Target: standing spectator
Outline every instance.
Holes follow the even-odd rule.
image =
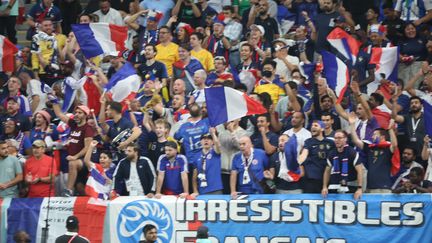
[[[150,10],[141,10],[134,14],[126,20],[126,23],[129,27],[137,32],[139,36],[140,51],[144,51],[145,45],[150,44],[157,45],[159,41],[158,27],[158,23],[162,16],[157,12]],[[147,16],[147,22],[145,26],[139,25],[137,22],[138,18],[143,15]]]
[[[327,162],[323,178],[323,187],[321,193],[325,198],[329,192],[334,193],[345,193],[347,192],[354,193],[354,199],[358,200],[361,196],[363,192],[363,165],[358,153],[352,147],[347,144],[348,138],[348,134],[342,130],[338,130],[335,134],[335,148],[330,151],[328,155]]]
[[[271,131],[270,128],[270,118],[268,114],[262,114],[257,116],[257,128],[254,133],[251,137],[252,143],[255,149],[256,148],[261,149],[265,151],[267,155],[271,156],[276,150],[278,146],[278,135]]]
[[[190,116],[191,116],[186,123],[182,124],[176,133],[175,132],[174,138],[182,143],[182,146],[185,152],[186,157],[191,164],[198,159],[201,153],[202,149],[200,139],[201,135],[209,133],[209,122],[207,118],[202,118],[201,108],[195,103],[189,106]]]
[[[22,168],[19,160],[15,157],[8,155],[7,143],[1,139],[0,144],[0,198],[14,197],[18,197],[18,188],[17,184],[23,180]]]
[[[13,118],[7,118],[3,124],[4,128],[4,132],[0,135],[0,139],[3,140],[9,139],[13,139],[17,141],[18,147],[17,149],[19,154],[26,155],[30,155],[31,153],[31,143],[28,135],[26,134],[29,132],[21,132],[20,129],[20,122],[17,120]],[[28,117],[27,120],[28,122]]]
[[[401,166],[400,170],[392,187],[393,190],[397,187],[401,186],[403,184],[407,181],[409,180],[409,175],[412,168],[418,167],[423,168],[422,165],[416,162],[417,152],[414,148],[410,147],[406,147],[403,151],[402,153],[401,160]]]
[[[182,198],[184,198],[189,194],[188,173],[188,162],[185,156],[178,153],[178,147],[176,143],[172,141],[168,141],[165,145],[165,154],[160,156],[157,167],[158,171],[156,194],[155,197],[160,198],[162,194],[167,195],[178,195]]]
[[[428,4],[426,0],[409,1],[409,2],[401,0],[396,0],[395,10],[402,20],[406,22],[406,23],[413,22],[414,25],[417,26],[428,23],[432,18],[432,5]]]
[[[153,78],[155,82],[162,84],[162,86],[166,86],[168,76],[165,64],[159,61],[156,61],[155,58],[158,52],[157,47],[153,44],[147,44],[144,49],[144,53],[145,61],[139,65],[137,69],[138,73],[141,77],[142,80],[150,79],[145,76],[149,75],[152,80]]]
[[[230,41],[224,34],[225,27],[226,23],[223,15],[219,15],[214,18],[213,25],[213,31],[205,40],[204,47],[210,51],[213,56],[213,57],[218,56],[222,56],[226,58],[228,61],[229,53],[229,49],[231,48],[231,44]]]
[[[430,144],[431,140],[427,134],[424,138],[424,142],[421,154],[421,158],[426,161],[428,161],[426,169],[425,177],[423,177],[427,180],[432,181],[432,148],[430,148]]]
[[[189,103],[193,103],[192,102],[197,104],[201,107],[206,104],[205,94],[205,90],[206,86],[205,82],[207,78],[207,74],[203,69],[196,71],[193,78],[194,79],[194,83],[196,88],[190,95]]]
[[[193,77],[194,74],[197,70],[204,69],[203,65],[196,59],[191,57],[192,47],[185,44],[181,44],[178,49],[179,56],[179,60],[173,64],[173,80],[181,79],[185,82],[186,86],[186,93],[192,92],[194,88]]]
[[[2,1],[2,3],[0,6],[0,23],[3,23],[0,27],[0,35],[3,35],[7,37],[12,43],[17,44],[16,31],[15,27],[18,14],[18,10],[19,2],[18,0],[5,0],[7,1]]]
[[[230,42],[231,48],[230,46],[229,53],[229,64],[235,67],[236,66],[240,63],[239,49],[240,45],[240,41],[242,36],[242,31],[243,27],[235,18],[234,6],[224,6],[223,9],[223,14],[225,18],[224,22],[226,23],[224,30],[224,36],[227,37]]]
[[[97,16],[98,16],[99,20],[98,22],[104,23],[108,23],[123,26],[124,24],[123,20],[121,16],[120,12],[115,9],[111,8],[111,5],[110,0],[100,0],[99,3],[99,10],[95,11],[93,14]]]
[[[65,36],[61,35],[56,35],[53,31],[53,24],[52,20],[46,19],[41,21],[40,26],[40,31],[32,37],[31,51],[32,55],[31,57],[32,69],[34,73],[36,78],[49,85],[51,85],[59,79],[59,72],[60,74],[58,55],[59,51],[63,48],[65,41]]]
[[[26,40],[32,40],[33,35],[37,33],[37,29],[38,29],[43,20],[51,20],[54,25],[56,33],[62,33],[61,26],[62,17],[61,12],[59,8],[53,4],[53,0],[43,0],[36,3],[30,10],[26,17],[30,28],[27,32]]]
[[[427,57],[426,40],[420,36],[417,31],[416,26],[412,23],[407,23],[404,28],[404,36],[399,44],[400,58],[400,63],[398,67],[398,78],[402,79],[406,83],[412,78],[421,67],[422,62],[426,60]]]
[[[79,229],[79,222],[77,217],[72,215],[73,216],[69,216],[66,220],[66,227],[67,231],[64,235],[57,237],[55,243],[89,243],[90,241],[84,237],[79,235],[78,233]]]
[[[385,18],[381,23],[387,27],[387,37],[394,45],[398,43],[400,43],[399,42],[403,36],[403,28],[405,24],[405,22],[398,17],[391,3],[386,3],[383,7],[383,14]]]
[[[279,77],[276,73],[276,62],[270,59],[265,59],[262,65],[262,78],[257,84],[254,90],[256,93],[260,94],[265,92],[269,94],[274,105],[276,105],[279,99],[283,96],[285,96],[284,86]]]
[[[327,158],[329,153],[334,147],[334,143],[332,140],[328,139],[323,136],[324,124],[321,120],[317,120],[312,122],[311,132],[312,138],[307,139],[304,144],[304,146],[298,158],[298,163],[304,168],[303,191],[306,193],[320,193],[323,187],[323,177],[324,173],[327,163]]]
[[[268,158],[264,151],[260,149],[253,148],[252,142],[248,136],[243,136],[239,141],[240,152],[235,155],[232,162],[232,166],[230,180],[231,198],[236,199],[241,193],[248,194],[262,194],[264,191],[260,183],[264,179],[264,171],[269,167],[269,163]]]
[[[303,168],[299,167],[301,175],[298,178],[293,177],[288,168],[288,163],[295,162],[290,160],[286,156],[289,151],[286,151],[287,148],[286,143],[291,139],[296,139],[294,136],[290,138],[287,134],[282,134],[278,140],[278,151],[270,157],[270,168],[274,168],[275,174],[274,178],[276,187],[276,194],[299,194],[303,192],[300,181],[299,180],[302,173],[301,169]]]
[[[276,58],[272,59],[276,62],[276,74],[288,81],[292,80],[292,79],[291,75],[293,71],[298,69],[299,61],[298,57],[292,56],[288,54],[290,47],[294,45],[294,42],[281,38],[274,41],[273,42],[273,46],[275,51],[274,53],[274,57]]]
[[[269,9],[269,5],[271,0],[260,0],[258,5],[258,12],[259,16],[249,16],[249,22],[251,17],[254,18],[253,22],[254,24],[263,26],[266,31],[265,30],[264,38],[267,42],[271,43],[274,39],[278,39],[279,37],[279,30],[277,21],[272,17],[270,15]]]
[[[193,1],[189,0],[177,0],[177,1],[174,7],[171,12],[171,16],[178,16],[178,22],[182,22],[190,25],[194,28],[195,28],[200,24],[201,12],[201,7]]]
[[[229,80],[234,80],[234,78],[227,68],[228,63],[224,56],[217,56],[214,58],[214,62],[215,70],[208,75],[206,80],[205,83],[207,86],[211,86],[215,84],[222,84],[224,81]]]
[[[7,82],[7,88],[5,94],[2,98],[4,97],[4,100],[2,100],[2,104],[7,108],[7,102],[12,99],[11,98],[17,102],[18,104],[18,108],[17,112],[23,115],[28,117],[32,115],[32,111],[30,107],[29,102],[27,97],[21,93],[22,81],[21,79],[15,76],[11,76]]]
[[[68,35],[71,30],[71,25],[76,23],[76,21],[78,17],[82,12],[82,8],[79,0],[71,0],[67,1],[55,0],[55,5],[59,7],[60,11],[62,14],[62,20],[61,25],[63,34]]]
[[[139,147],[134,144],[129,144],[126,148],[126,157],[120,161],[114,174],[114,189],[116,194],[123,196],[142,196],[153,197],[156,190],[156,173],[152,163],[147,157],[139,156]]]
[[[45,142],[41,140],[35,140],[32,144],[32,156],[29,157],[24,165],[24,171],[25,181],[28,185],[28,197],[45,197],[54,196],[55,192],[53,182],[54,182],[54,178],[57,174],[57,162],[51,157],[44,154],[46,147]]]
[[[193,195],[197,196],[199,194],[203,195],[204,194],[209,195],[222,194],[223,190],[223,186],[221,176],[221,158],[220,143],[216,134],[216,130],[214,128],[210,128],[210,133],[201,135],[201,142],[202,150],[200,158],[194,162],[193,176],[192,180],[193,190]]]
[[[329,45],[326,38],[335,25],[335,20],[341,15],[336,11],[338,0],[322,0],[320,3],[320,7],[322,12],[317,15],[315,20],[317,32],[316,48],[316,52],[319,52],[324,49],[328,49]]]
[[[172,65],[177,61],[179,60],[179,53],[178,55],[179,46],[173,42],[172,41],[172,34],[170,29],[166,26],[162,26],[159,30],[159,41],[160,43],[156,46],[157,52],[155,58],[155,60],[159,61],[165,64],[167,71],[169,77],[173,77],[173,69]]]
[[[349,121],[351,128],[351,137],[354,144],[366,154],[368,170],[367,179],[368,192],[373,193],[390,193],[392,185],[391,176],[392,157],[397,147],[397,141],[395,133],[393,129],[395,123],[390,121],[389,130],[387,131],[381,128],[378,128],[374,130],[372,138],[373,143],[370,144],[360,140],[355,128],[356,117],[352,114],[349,115]],[[388,140],[390,136],[390,143]]]
[[[213,57],[211,52],[203,48],[203,43],[204,37],[201,33],[195,32],[190,35],[190,44],[192,48],[191,52],[190,52],[192,57],[196,58],[201,64],[206,72],[209,72],[214,70],[214,66]]]

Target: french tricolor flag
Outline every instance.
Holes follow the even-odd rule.
[[[106,55],[112,53],[125,50],[125,42],[127,39],[127,26],[119,26],[106,23],[91,23],[89,24],[76,24],[72,25],[72,29],[74,33],[82,51],[86,58],[90,58],[104,54]]]
[[[331,53],[326,51],[322,51],[322,59],[324,68],[323,70],[325,78],[326,76],[328,86],[333,90],[338,97],[337,104],[341,102],[348,87],[350,80],[349,70],[344,62]]]
[[[397,82],[398,75],[399,51],[397,46],[392,47],[374,47],[371,51],[371,55],[370,64],[376,64],[375,73],[375,81],[368,84],[367,89],[368,94],[375,92],[378,88],[380,81],[384,75],[384,78],[393,82]]]
[[[214,127],[220,124],[244,117],[249,115],[266,113],[267,111],[261,104],[249,97],[244,93],[229,87],[214,87],[210,88],[205,88],[205,95],[207,107],[207,111],[210,125]]]
[[[125,100],[129,100],[134,99],[140,87],[141,80],[132,64],[127,61],[111,78],[108,83],[105,87],[105,92],[111,97],[113,101],[120,102],[124,102]]]
[[[90,176],[88,178],[85,189],[86,195],[90,196],[91,197],[106,200],[109,198],[109,193],[111,189],[110,184],[108,184],[106,178],[104,178],[102,174],[95,168],[92,168],[90,172]]]
[[[337,27],[330,32],[327,37],[327,40],[330,44],[332,46],[339,52],[348,60],[351,60],[353,66],[356,62],[357,58],[359,52],[360,44],[356,39],[342,29],[338,27]]]
[[[424,122],[427,136],[428,134],[430,138],[431,136],[432,138],[432,98],[429,96],[426,100],[423,96],[423,104],[424,114],[423,112],[424,118]]]
[[[15,57],[14,55],[18,52],[18,50],[15,45],[11,42],[4,36],[0,35],[0,72],[12,72],[14,71]]]

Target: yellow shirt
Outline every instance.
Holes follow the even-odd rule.
[[[215,69],[214,64],[213,55],[208,51],[204,49],[202,49],[198,52],[197,52],[193,50],[191,52],[191,56],[194,57],[199,60],[201,64],[202,64],[206,71],[207,72],[213,71]]]
[[[255,87],[254,92],[260,94],[265,92],[269,94],[274,105],[275,104],[276,105],[280,97],[285,96],[285,92],[282,88],[275,84],[271,83],[267,84],[262,84]]]
[[[41,54],[43,59],[47,64],[52,63],[53,60],[57,60],[56,58],[52,59],[53,55],[55,55],[64,48],[66,41],[66,36],[62,34],[57,34],[53,36],[49,36],[45,33],[41,33],[34,37],[33,36],[32,45],[32,51],[33,55],[31,57],[32,69],[37,70],[39,74],[44,74],[45,72],[43,68],[40,64],[39,59],[37,53]],[[53,64],[58,64],[57,62]]]
[[[172,64],[179,60],[179,56],[178,51],[179,46],[172,42],[166,46],[159,44],[156,46],[157,52],[155,59],[165,64],[167,70],[168,76],[172,77],[173,75]]]

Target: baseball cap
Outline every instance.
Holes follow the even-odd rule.
[[[167,141],[165,145],[166,146],[170,147],[177,150],[178,148],[177,143],[176,143],[173,141]]]
[[[250,27],[251,30],[254,29],[254,28],[259,30],[262,34],[263,35],[265,34],[265,30],[263,26],[254,24],[253,23]]]
[[[78,106],[74,109],[79,109],[83,111],[87,116],[90,115],[90,110],[87,106],[83,105],[79,105],[81,106]]]
[[[32,146],[37,147],[45,147],[45,142],[42,140],[35,140],[32,144]]]
[[[72,215],[73,216],[69,216],[66,221],[66,228],[69,229],[74,229],[78,228],[79,224],[78,218],[77,217]]]
[[[213,139],[211,135],[212,134],[207,133],[206,134],[202,134],[200,138],[201,139]]]

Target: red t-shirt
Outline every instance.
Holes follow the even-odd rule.
[[[85,138],[92,137],[94,136],[94,131],[91,126],[89,126],[86,122],[86,124],[80,127],[78,127],[76,122],[72,119],[69,119],[68,124],[71,129],[70,131],[67,149],[68,155],[72,155],[72,156],[77,154],[83,149],[85,145],[84,142]]]
[[[35,178],[46,177],[50,174],[51,168],[51,164],[53,167],[53,174],[57,175],[58,173],[56,164],[56,160],[52,163],[52,157],[44,155],[38,160],[33,156],[26,160],[24,167],[24,176],[25,178],[30,172],[34,180]],[[35,184],[29,184],[29,190],[28,197],[49,197],[49,190],[50,184],[42,182],[39,182]],[[51,192],[51,196],[55,196],[55,188],[52,184]]]

